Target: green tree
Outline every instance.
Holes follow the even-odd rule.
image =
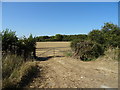
[[[106,22],[108,23],[104,23],[104,25],[101,30],[101,31],[105,33],[110,31],[113,30],[113,31],[116,30],[114,31],[118,30],[118,26],[112,23]]]
[[[118,47],[116,46],[120,47],[120,43],[119,45],[120,41],[120,27],[119,27],[116,25],[112,23],[105,23],[101,30],[103,33],[105,41],[105,45],[108,47],[110,46],[114,47]]]
[[[61,34],[56,34],[55,37],[56,41],[62,41],[63,37]]]

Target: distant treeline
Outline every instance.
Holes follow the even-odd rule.
[[[36,41],[39,42],[52,41],[71,41],[75,39],[78,39],[79,38],[83,40],[87,39],[87,35],[83,34],[73,35],[65,35],[57,34],[54,36],[40,36],[36,37]]]

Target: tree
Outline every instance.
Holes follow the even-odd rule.
[[[114,31],[118,30],[118,26],[112,23],[106,22],[108,23],[104,23],[104,25],[101,30],[102,32],[106,33],[112,30],[116,30]]]
[[[101,30],[103,33],[105,41],[105,45],[109,47],[109,46],[116,47],[118,47],[116,46],[120,47],[120,43],[119,45],[120,41],[120,27],[117,26],[117,25],[110,23],[105,23]]]
[[[56,34],[55,37],[56,41],[62,41],[63,37],[61,34]]]

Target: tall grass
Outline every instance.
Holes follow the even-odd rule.
[[[32,62],[32,60],[30,60],[26,62],[24,60],[22,57],[14,55],[7,55],[7,56],[2,58],[2,63],[3,61],[2,66],[2,70],[3,84],[3,88],[13,88],[22,87],[26,82],[24,81],[28,81],[32,75],[36,72],[37,68],[36,62]]]
[[[105,51],[105,56],[111,60],[120,60],[120,49],[118,48],[107,48],[109,49]]]
[[[8,55],[2,58],[2,75],[3,79],[10,77],[11,73],[15,70],[14,69],[20,68],[19,67],[24,63],[23,58],[20,57],[15,55]]]

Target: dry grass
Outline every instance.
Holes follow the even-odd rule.
[[[106,57],[110,59],[111,60],[119,60],[120,56],[119,58],[120,50],[119,48],[109,48],[105,53]]]
[[[105,50],[105,55],[101,56],[96,60],[99,66],[100,65],[103,69],[106,68],[107,68],[113,71],[118,72],[118,62],[120,61],[118,61],[120,57],[118,56],[120,52],[118,48],[113,48],[115,49],[109,48],[106,52]]]
[[[51,48],[64,47],[70,47],[70,42],[37,42],[36,45],[37,48]]]
[[[34,62],[30,61],[24,62],[22,57],[19,57],[15,55],[7,55],[9,56],[5,56],[7,57],[2,59],[3,63],[2,66],[3,64],[2,69],[3,81],[2,88],[13,88],[25,86],[23,85],[25,84],[29,81],[30,77],[34,75],[33,74],[37,71],[34,70],[37,70],[37,66],[35,60]],[[25,82],[26,80],[27,82]]]

